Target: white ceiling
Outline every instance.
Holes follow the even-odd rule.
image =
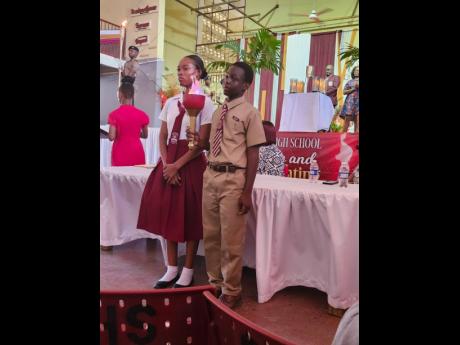
[[[260,23],[274,32],[299,31],[306,30],[317,30],[327,28],[332,30],[334,26],[341,26],[352,23],[350,18],[354,12],[354,16],[359,16],[359,0],[254,0],[241,0],[232,4],[235,6],[243,6],[246,2],[246,7],[245,11],[246,15],[258,14],[260,15],[253,17],[257,22],[260,18],[264,17]],[[240,34],[242,30],[250,32],[258,29],[262,27],[247,18],[242,20],[229,21],[229,29]],[[327,8],[332,10],[320,15],[320,19],[325,22],[316,23],[308,18],[309,13],[314,9],[320,11]],[[235,10],[229,12],[230,19],[243,16]],[[213,0],[206,0],[205,5],[212,4]],[[280,6],[266,15],[276,5]],[[226,9],[228,5],[222,5],[222,9]],[[293,16],[290,14],[297,14],[305,16]],[[222,0],[217,0],[214,2],[222,2]],[[356,18],[353,23],[358,23]]]

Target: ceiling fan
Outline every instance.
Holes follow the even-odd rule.
[[[333,9],[327,8],[323,9],[319,11],[316,10],[316,2],[315,0],[314,7],[309,14],[294,14],[290,13],[287,15],[292,16],[298,16],[307,17],[311,20],[316,21],[314,22],[319,22],[321,21],[319,17],[320,15],[328,12],[333,11]]]

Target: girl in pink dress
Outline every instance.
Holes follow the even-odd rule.
[[[132,84],[124,83],[119,87],[118,94],[120,107],[109,114],[108,121],[110,125],[109,130],[109,140],[114,141],[112,149],[112,166],[130,166],[134,165],[145,164],[145,153],[140,138],[147,138],[148,132],[148,127],[149,119],[146,113],[131,105],[134,94],[134,88]]]
[[[179,94],[168,99],[159,117],[162,121],[159,137],[159,142],[161,158],[149,177],[144,190],[141,202],[137,227],[162,236],[167,240],[167,252],[168,260],[167,271],[153,287],[158,288],[167,288],[177,281],[174,287],[184,287],[192,285],[193,273],[193,261],[196,254],[199,242],[203,237],[202,214],[202,196],[203,176],[206,166],[206,162],[202,147],[209,138],[212,115],[215,108],[211,99],[207,96],[202,110],[197,117],[196,124],[200,134],[200,142],[189,150],[186,133],[186,129],[189,124],[189,119],[182,103],[184,94]],[[189,93],[194,80],[204,79],[207,75],[202,59],[196,55],[189,55],[180,60],[177,70],[180,85],[185,88],[185,93]],[[177,257],[177,248],[178,242],[186,242],[186,256],[185,265],[180,275],[178,270]]]

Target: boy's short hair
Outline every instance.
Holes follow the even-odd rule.
[[[239,61],[232,64],[234,66],[236,66],[244,70],[245,78],[245,82],[248,82],[246,83],[251,84],[254,78],[254,73],[252,69],[247,63],[240,61]]]

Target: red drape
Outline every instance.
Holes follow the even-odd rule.
[[[334,65],[335,54],[336,40],[336,31],[324,33],[312,34],[311,39],[310,50],[309,65],[314,66],[314,75],[318,77],[325,78],[326,66],[329,64]],[[312,88],[312,81],[313,80],[309,79],[307,88],[307,92],[311,92]]]
[[[276,121],[275,126],[277,131],[279,130],[281,115],[282,107],[284,96],[284,89],[280,88],[282,87],[282,80],[279,80],[278,87],[278,91],[276,115]],[[287,48],[285,43],[285,39],[286,35],[292,35],[296,33],[294,32],[287,33],[289,34],[284,33],[282,34],[281,43],[280,53],[281,55],[281,66],[285,66],[285,56],[284,52]],[[285,74],[284,70],[282,74],[280,71],[280,77],[284,78]],[[284,85],[284,88],[286,88],[286,85]]]
[[[251,104],[255,103],[254,102],[254,97],[255,81],[255,77],[253,81],[250,86],[250,87],[246,92],[245,99]],[[248,41],[247,37],[244,41],[244,48],[247,52]]]
[[[261,114],[264,120],[270,120],[271,116],[272,91],[273,87],[273,82],[274,76],[273,72],[266,70],[262,70],[260,74],[259,102],[258,108],[260,112],[262,109],[262,94],[264,90],[266,91],[265,106],[265,113]]]
[[[247,101],[251,104],[255,103],[254,102],[254,96],[255,80],[254,80],[251,85],[249,89],[246,92],[246,96],[245,96]]]

